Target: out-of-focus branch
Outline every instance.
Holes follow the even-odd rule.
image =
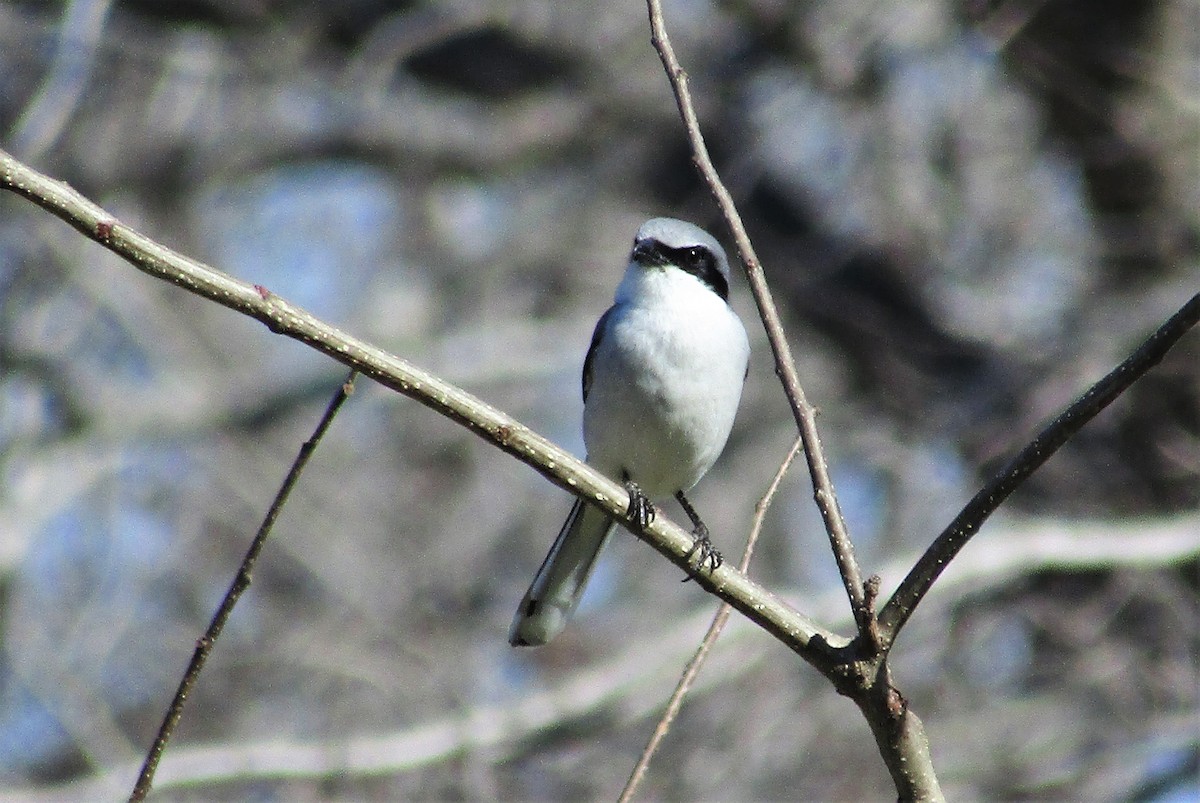
[[[666,30],[660,0],[648,0],[652,42],[662,62],[673,91],[692,149],[694,163],[713,195],[729,227],[774,356],[776,373],[780,379],[794,415],[803,443],[816,501],[861,635],[866,639],[873,630],[874,612],[866,606],[864,583],[844,518],[840,510],[821,444],[816,423],[817,409],[809,403],[801,387],[784,329],[761,266],[730,193],[721,180],[707,150],[688,88],[688,79],[675,54]]]
[[[975,495],[922,556],[881,611],[879,618],[882,642],[885,652],[891,648],[899,632],[940,574],[1003,501],[1075,433],[1162,359],[1175,343],[1200,320],[1200,294],[1196,294],[1131,355],[1110,373],[1094,385],[1049,424]]]
[[[622,487],[504,413],[445,380],[323,322],[261,286],[244,282],[175,252],[127,226],[65,184],[40,174],[0,149],[0,188],[19,194],[51,212],[146,273],[265,323],[271,331],[298,340],[372,379],[415,400],[464,427],[535,469],[549,480],[601,508],[618,521],[627,522],[628,494]],[[846,645],[846,640],[809,620],[730,566],[696,575],[697,584],[728,602],[815,666],[827,666],[832,652]],[[661,515],[642,532],[630,530],[690,575],[693,536]]]
[[[66,3],[53,59],[42,83],[12,128],[12,147],[25,158],[36,158],[48,150],[61,135],[78,107],[87,83],[79,77],[92,73],[96,56],[108,16],[113,4],[112,0]]]

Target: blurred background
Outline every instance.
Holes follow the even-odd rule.
[[[717,164],[736,198],[780,304],[865,572],[883,574],[885,594],[982,481],[1076,395],[1114,366],[1200,287],[1200,7],[1190,0],[986,0],[844,3],[670,1],[665,12]],[[650,215],[682,216],[729,238],[694,170],[640,2],[297,2],[258,0],[19,2],[0,2],[0,147],[74,186],[130,225],[451,380],[581,454],[579,373],[594,322],[610,301],[636,227]],[[187,709],[158,778],[162,800],[580,799],[616,797],[716,603],[630,535],[615,538],[570,629],[546,649],[515,651],[505,641],[512,612],[569,507],[569,497],[529,469],[411,401],[361,380],[294,493]],[[0,196],[0,787],[3,800],[116,798],[126,795],[181,673],[287,468],[346,371],[249,320],[140,273],[28,202]],[[1195,334],[1049,462],[981,532],[914,617],[894,653],[896,681],[926,723],[944,790],[951,799],[1197,800],[1200,789],[1200,336]],[[646,779],[645,799],[895,799],[862,717],[811,669],[753,628],[737,622],[725,635]],[[755,349],[740,417],[725,455],[692,496],[726,555],[738,555],[757,502],[795,435],[745,283],[735,277],[734,301]],[[846,606],[803,468],[795,469],[769,512],[752,575],[821,620],[848,633]]]

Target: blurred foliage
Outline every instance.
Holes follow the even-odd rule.
[[[1200,14],[1192,0],[823,3],[672,1],[665,11],[720,170],[734,193],[786,317],[866,570],[924,546],[986,476],[1046,420],[1129,352],[1200,285]],[[0,144],[161,241],[306,306],[320,316],[451,379],[566,445],[580,449],[578,374],[593,322],[609,302],[636,226],[649,215],[674,214],[726,235],[694,170],[640,3],[450,2],[0,2]],[[484,708],[511,712],[510,736],[379,775],[237,779],[174,796],[273,799],[597,798],[615,795],[712,603],[631,538],[617,538],[577,621],[554,646],[514,653],[504,641],[511,612],[569,504],[550,484],[417,405],[363,384],[317,453],[189,707],[174,750],[286,739],[335,746],[354,736],[400,732]],[[185,662],[291,459],[343,370],[241,318],[143,276],[24,201],[0,197],[0,786],[67,797],[66,781],[136,764],[150,740]],[[1197,793],[1198,560],[1144,568],[1135,535],[1125,557],[1083,572],[1043,567],[970,587],[921,610],[897,652],[897,681],[926,722],[949,798],[1155,799]],[[890,784],[862,720],[802,665],[755,633],[730,636],[738,659],[710,670],[651,770],[647,797],[681,799],[887,799]],[[1147,521],[1200,508],[1200,340],[1193,335],[1016,493],[1009,507],[1040,520]],[[793,437],[762,334],[752,334],[756,354],[734,438],[695,498],[728,555],[735,552],[757,499]],[[805,480],[797,470],[769,516],[755,575],[808,605],[838,584]],[[527,699],[619,664],[628,672],[607,700],[530,734],[519,727]],[[1004,548],[990,527],[970,549]],[[750,324],[754,307],[739,286],[734,304]]]

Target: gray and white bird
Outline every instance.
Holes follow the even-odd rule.
[[[644,525],[654,514],[648,498],[674,496],[692,520],[702,563],[713,554],[706,527],[684,496],[708,471],[723,450],[732,427],[748,368],[749,346],[744,326],[728,303],[730,272],[726,254],[715,238],[691,223],[669,218],[648,220],[636,233],[630,260],[612,305],[598,321],[583,367],[583,431],[589,465],[626,484],[631,496],[630,512]],[[508,638],[513,646],[543,645],[561,632],[580,599],[600,552],[617,524],[603,512],[578,498],[517,611]]]

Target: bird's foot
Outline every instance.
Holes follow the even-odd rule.
[[[655,519],[656,513],[654,506],[635,481],[627,479],[624,484],[629,496],[629,504],[626,514],[641,530],[645,530],[648,525]]]
[[[707,565],[710,574],[723,564],[724,560],[723,556],[712,543],[706,526],[701,523],[692,531],[695,538],[692,546],[686,554],[685,558],[690,561],[693,555],[697,556],[695,568],[697,573],[702,572]],[[682,582],[686,582],[693,578],[689,576]]]

